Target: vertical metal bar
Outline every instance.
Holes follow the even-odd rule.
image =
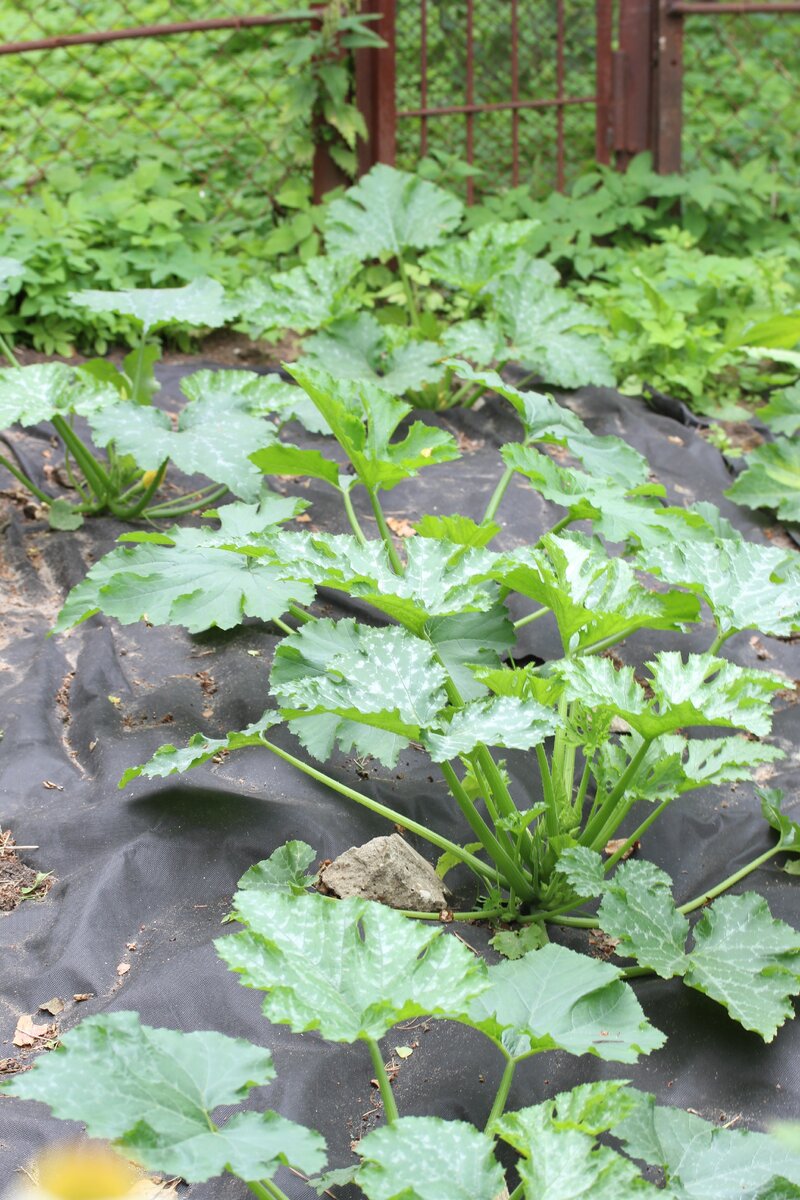
[[[519,99],[519,43],[518,0],[511,0],[511,78],[512,100],[515,104]],[[520,124],[520,110],[515,107],[512,111],[512,182],[515,187],[519,185],[520,173],[520,148],[519,144]]]
[[[377,161],[394,165],[396,154],[396,0],[363,0],[361,12],[377,14],[379,19],[372,23],[372,27],[387,44],[382,48],[368,48],[357,51],[355,55],[355,83],[356,103],[364,118],[367,129],[367,138],[358,143],[358,171],[365,174]]]
[[[655,101],[653,107],[653,140],[655,169],[662,174],[681,172],[682,144],[683,65],[683,15],[670,11],[668,0],[657,0],[655,63]]]
[[[625,169],[633,156],[652,147],[653,24],[654,6],[660,0],[620,0],[619,35],[620,50],[615,57],[614,137],[617,165],[621,171]]]
[[[421,21],[420,44],[420,108],[424,109],[428,108],[428,21],[427,0],[420,0],[420,17]],[[427,153],[428,147],[428,118],[424,114],[420,119],[420,157],[424,157]]]
[[[314,141],[314,153],[312,171],[312,191],[314,202],[319,203],[328,192],[342,185],[347,186],[350,181],[332,157],[326,135],[335,136],[335,131],[328,127],[321,112],[315,111],[312,117],[312,133]],[[314,27],[320,28],[324,19],[324,10],[315,5]]]
[[[612,129],[613,76],[613,54],[612,47],[613,25],[613,0],[596,0],[596,90],[595,155],[597,163],[608,164],[610,160]]]
[[[467,20],[466,101],[468,105],[474,104],[474,0],[467,0]],[[470,110],[466,115],[466,160],[469,165],[474,164],[474,132],[475,114]],[[470,175],[467,181],[467,205],[472,204],[474,200],[474,178]]]
[[[556,58],[557,106],[556,110],[557,140],[556,191],[564,191],[565,173],[564,127],[564,44],[565,32],[564,9],[564,0],[557,0],[557,37]]]

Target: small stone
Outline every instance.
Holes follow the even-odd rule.
[[[375,838],[360,847],[352,847],[320,871],[320,881],[329,892],[342,899],[354,896],[376,901],[397,909],[426,912],[439,912],[447,908],[447,896],[442,882],[428,862],[398,834]]]

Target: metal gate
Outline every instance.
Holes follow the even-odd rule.
[[[763,0],[733,4],[724,0],[620,0],[619,47],[614,56],[614,140],[619,166],[639,151],[652,150],[655,166],[662,173],[680,172],[683,166],[717,166],[722,160],[739,165],[761,154],[779,170],[778,137],[786,143],[787,159],[800,169],[800,0]]]
[[[611,153],[610,128],[613,0],[426,0],[370,0],[366,7],[381,15],[377,28],[387,43],[386,49],[363,55],[372,65],[363,67],[360,82],[370,79],[368,115],[381,115],[381,129],[372,136],[370,162],[379,159],[410,168],[429,154],[444,162],[463,163],[474,172],[465,182],[468,201],[499,186],[524,184],[539,193],[561,188],[593,161],[608,162]]]

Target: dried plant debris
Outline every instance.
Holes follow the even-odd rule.
[[[16,852],[17,848],[10,831],[0,832],[0,915],[14,911],[23,900],[30,899],[42,899],[51,888],[53,881],[51,874],[38,871],[26,865]]]

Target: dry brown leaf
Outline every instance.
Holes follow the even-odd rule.
[[[771,660],[775,657],[766,647],[757,635],[753,635],[749,640],[749,644],[756,654],[756,657],[760,660]]]
[[[51,1031],[50,1025],[37,1025],[32,1015],[26,1014],[19,1016],[13,1040],[13,1044],[18,1047],[28,1047],[35,1046],[39,1040],[49,1035]]]
[[[610,839],[604,848],[604,852],[610,856],[616,853],[627,842],[626,838]],[[637,839],[630,846],[621,857],[621,861],[624,861],[631,857],[640,847],[640,843]]]
[[[39,1011],[45,1011],[54,1016],[57,1016],[64,1011],[65,1005],[63,1001],[56,997],[38,1006]]]
[[[389,516],[386,523],[395,535],[404,538],[409,538],[415,536],[416,532],[411,523],[407,518],[397,518]]]
[[[90,993],[79,993],[73,995],[73,1002],[79,1003],[87,1001],[94,998],[94,994]]]

